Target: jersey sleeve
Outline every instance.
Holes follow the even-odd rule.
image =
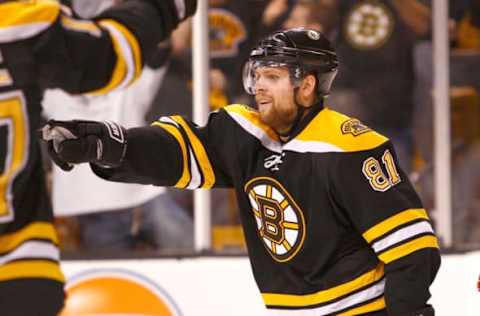
[[[389,141],[371,150],[349,153],[341,153],[335,157],[331,174],[333,195],[343,215],[348,218],[354,228],[360,233],[379,259],[385,264],[386,281],[385,296],[389,315],[405,315],[424,308],[430,296],[429,290],[440,264],[439,246],[429,217],[407,176],[400,168],[393,147]]]
[[[128,86],[138,78],[144,63],[156,50],[158,44],[169,36],[176,27],[180,21],[193,14],[196,4],[196,0],[126,0],[104,12],[99,16],[91,20],[82,20],[69,15],[62,10],[52,26],[35,39],[33,51],[35,62],[38,66],[39,83],[45,88],[60,88],[72,94],[85,93],[95,95],[101,95],[117,89],[121,89]]]
[[[111,181],[126,182],[157,185],[162,186],[172,186],[182,189],[190,189],[220,187],[232,187],[232,167],[228,165],[227,153],[234,153],[234,144],[230,141],[226,143],[224,135],[232,129],[233,125],[224,110],[211,114],[205,127],[200,127],[181,116],[162,117],[151,125],[152,126],[129,129],[127,133],[127,148],[125,160],[120,167],[111,169],[92,164],[92,170],[101,177]]]

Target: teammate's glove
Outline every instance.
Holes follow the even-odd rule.
[[[48,152],[54,162],[61,168],[66,171],[70,171],[76,163],[92,162],[109,167],[115,167],[120,165],[125,155],[126,149],[126,131],[122,126],[110,121],[105,121],[101,122],[80,120],[66,121],[62,121],[50,120],[41,130],[41,138],[48,143]]]

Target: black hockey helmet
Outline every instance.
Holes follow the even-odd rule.
[[[255,94],[255,69],[259,67],[288,67],[294,86],[299,86],[305,75],[314,74],[317,79],[317,91],[318,95],[323,97],[328,95],[333,81],[336,75],[338,66],[338,61],[337,56],[329,40],[321,33],[314,30],[303,28],[293,28],[272,33],[258,43],[256,47],[252,49],[250,56],[243,68],[243,82],[246,92],[250,94]]]

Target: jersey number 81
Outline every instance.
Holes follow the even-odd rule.
[[[372,157],[367,158],[363,163],[362,171],[368,180],[372,188],[376,191],[385,192],[393,186],[402,181],[396,167],[393,157],[389,150],[386,150],[382,156],[382,162],[384,165],[387,172],[387,176],[383,171],[380,162],[376,159]]]

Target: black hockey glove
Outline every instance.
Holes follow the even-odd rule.
[[[115,167],[120,165],[125,155],[126,149],[126,130],[121,126],[116,123],[109,121],[100,122],[79,120],[63,121],[50,120],[41,130],[41,138],[48,143],[48,152],[54,162],[65,171],[69,171],[73,168],[73,164],[91,162],[110,167]]]

